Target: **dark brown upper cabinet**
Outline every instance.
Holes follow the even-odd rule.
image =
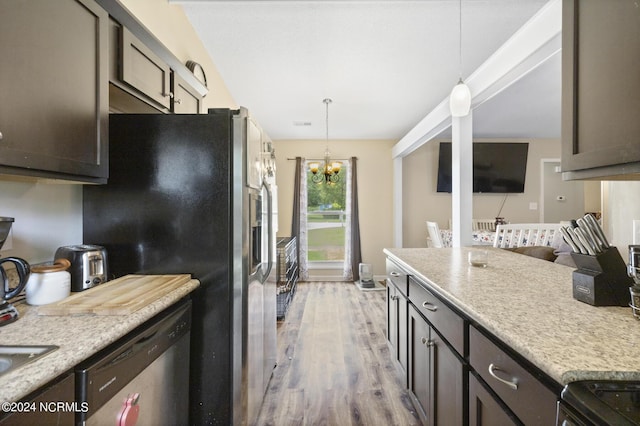
[[[120,61],[119,76],[120,80],[138,91],[150,101],[157,104],[158,108],[169,110],[171,106],[172,91],[170,86],[171,82],[171,70],[168,64],[164,61],[125,27],[121,27],[120,38]]]
[[[0,69],[0,91],[2,98],[0,105],[0,173],[4,174],[87,182],[105,182],[108,175],[108,38],[108,14],[92,0],[30,0],[5,2],[0,10],[0,52],[3,59]]]
[[[110,62],[109,69],[110,111],[116,113],[189,113],[196,114],[201,112],[203,95],[160,56],[159,51],[153,49],[123,25],[111,18],[109,25],[109,52]],[[149,38],[149,34],[141,34]]]
[[[187,113],[196,114],[201,112],[202,96],[178,74],[172,71],[171,76],[171,84],[173,96],[171,100],[172,108],[172,113]]]
[[[640,77],[640,10],[636,1],[626,0],[605,1],[599,0],[563,0],[562,84],[562,167],[564,179],[640,180]]]

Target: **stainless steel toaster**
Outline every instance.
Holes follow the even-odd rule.
[[[86,290],[105,282],[108,280],[107,261],[107,253],[104,247],[96,245],[75,245],[59,247],[55,254],[55,259],[65,258],[71,262],[69,269],[71,277],[71,292],[77,292]]]

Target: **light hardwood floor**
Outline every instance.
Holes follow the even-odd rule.
[[[278,324],[278,349],[277,366],[274,371],[257,421],[258,425],[288,426],[293,425],[420,425],[408,391],[404,389],[386,343],[386,320],[385,291],[360,291],[353,283],[310,282],[298,284],[297,291],[285,319]]]

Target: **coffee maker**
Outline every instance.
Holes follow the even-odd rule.
[[[30,271],[30,266],[25,260],[17,257],[8,257],[4,258],[0,258],[0,279],[2,279],[2,284],[0,287],[0,326],[6,325],[18,319],[18,310],[7,301],[18,295],[25,287],[29,277]],[[10,232],[14,219],[9,217],[0,217],[0,251]],[[17,275],[17,283],[15,287],[11,288],[9,275],[3,264],[13,264]]]

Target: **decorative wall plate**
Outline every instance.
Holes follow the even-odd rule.
[[[203,67],[198,63],[194,61],[189,60],[186,62],[186,66],[202,84],[206,87],[207,87],[207,82],[205,73]]]

